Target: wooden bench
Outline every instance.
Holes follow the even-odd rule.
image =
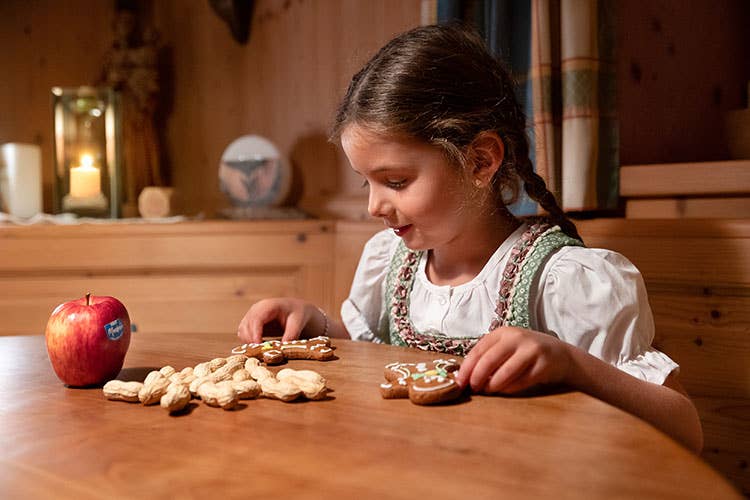
[[[750,219],[725,220],[720,219],[631,220],[589,220],[578,225],[587,245],[613,249],[628,257],[641,271],[646,282],[656,325],[655,345],[681,365],[681,380],[697,406],[703,426],[705,442],[702,457],[740,487],[745,495],[750,495],[750,341]]]

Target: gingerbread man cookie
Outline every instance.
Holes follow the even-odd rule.
[[[388,399],[408,397],[414,404],[425,405],[447,402],[458,398],[461,394],[462,390],[455,380],[455,372],[461,365],[454,359],[439,359],[431,362],[411,363],[393,363],[386,365],[384,374],[387,382],[380,385],[382,398]]]
[[[286,359],[280,347],[281,342],[273,340],[275,341],[267,341],[259,343],[250,343],[239,346],[232,349],[232,354],[243,354],[248,357],[257,359],[264,362],[269,365],[274,365],[283,363]]]
[[[253,343],[243,344],[232,349],[232,354],[243,354],[249,357],[258,359],[269,365],[274,365],[282,363],[288,359],[309,359],[313,360],[326,361],[334,358],[334,349],[331,345],[328,337],[319,336],[314,338],[308,339],[288,341],[283,341],[273,340],[260,343]]]
[[[287,341],[281,342],[281,350],[287,359],[309,359],[323,361],[330,360],[335,356],[328,337],[319,336],[310,339]]]

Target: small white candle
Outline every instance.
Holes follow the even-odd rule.
[[[20,217],[31,217],[42,211],[42,186],[41,163],[41,150],[39,146],[33,144],[7,143],[1,146],[0,175],[0,210],[4,208],[12,215]]]
[[[96,198],[101,194],[100,179],[100,172],[98,168],[93,165],[93,158],[87,154],[81,155],[81,165],[77,167],[72,167],[70,173],[70,196],[74,198]]]

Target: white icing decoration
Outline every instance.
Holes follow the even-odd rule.
[[[243,345],[233,348],[231,352],[234,354],[243,354],[246,352],[248,345],[249,344],[243,344]]]
[[[446,379],[446,382],[440,385],[429,387],[421,387],[417,385],[413,385],[411,389],[418,392],[428,392],[442,389],[447,388],[455,384],[455,382],[451,379]]]

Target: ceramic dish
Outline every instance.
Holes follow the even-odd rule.
[[[219,170],[220,189],[227,195],[233,206],[241,208],[256,207],[282,206],[289,193],[291,184],[291,170],[287,162],[283,159],[275,145],[265,138],[255,135],[245,135],[230,143],[222,155]]]

